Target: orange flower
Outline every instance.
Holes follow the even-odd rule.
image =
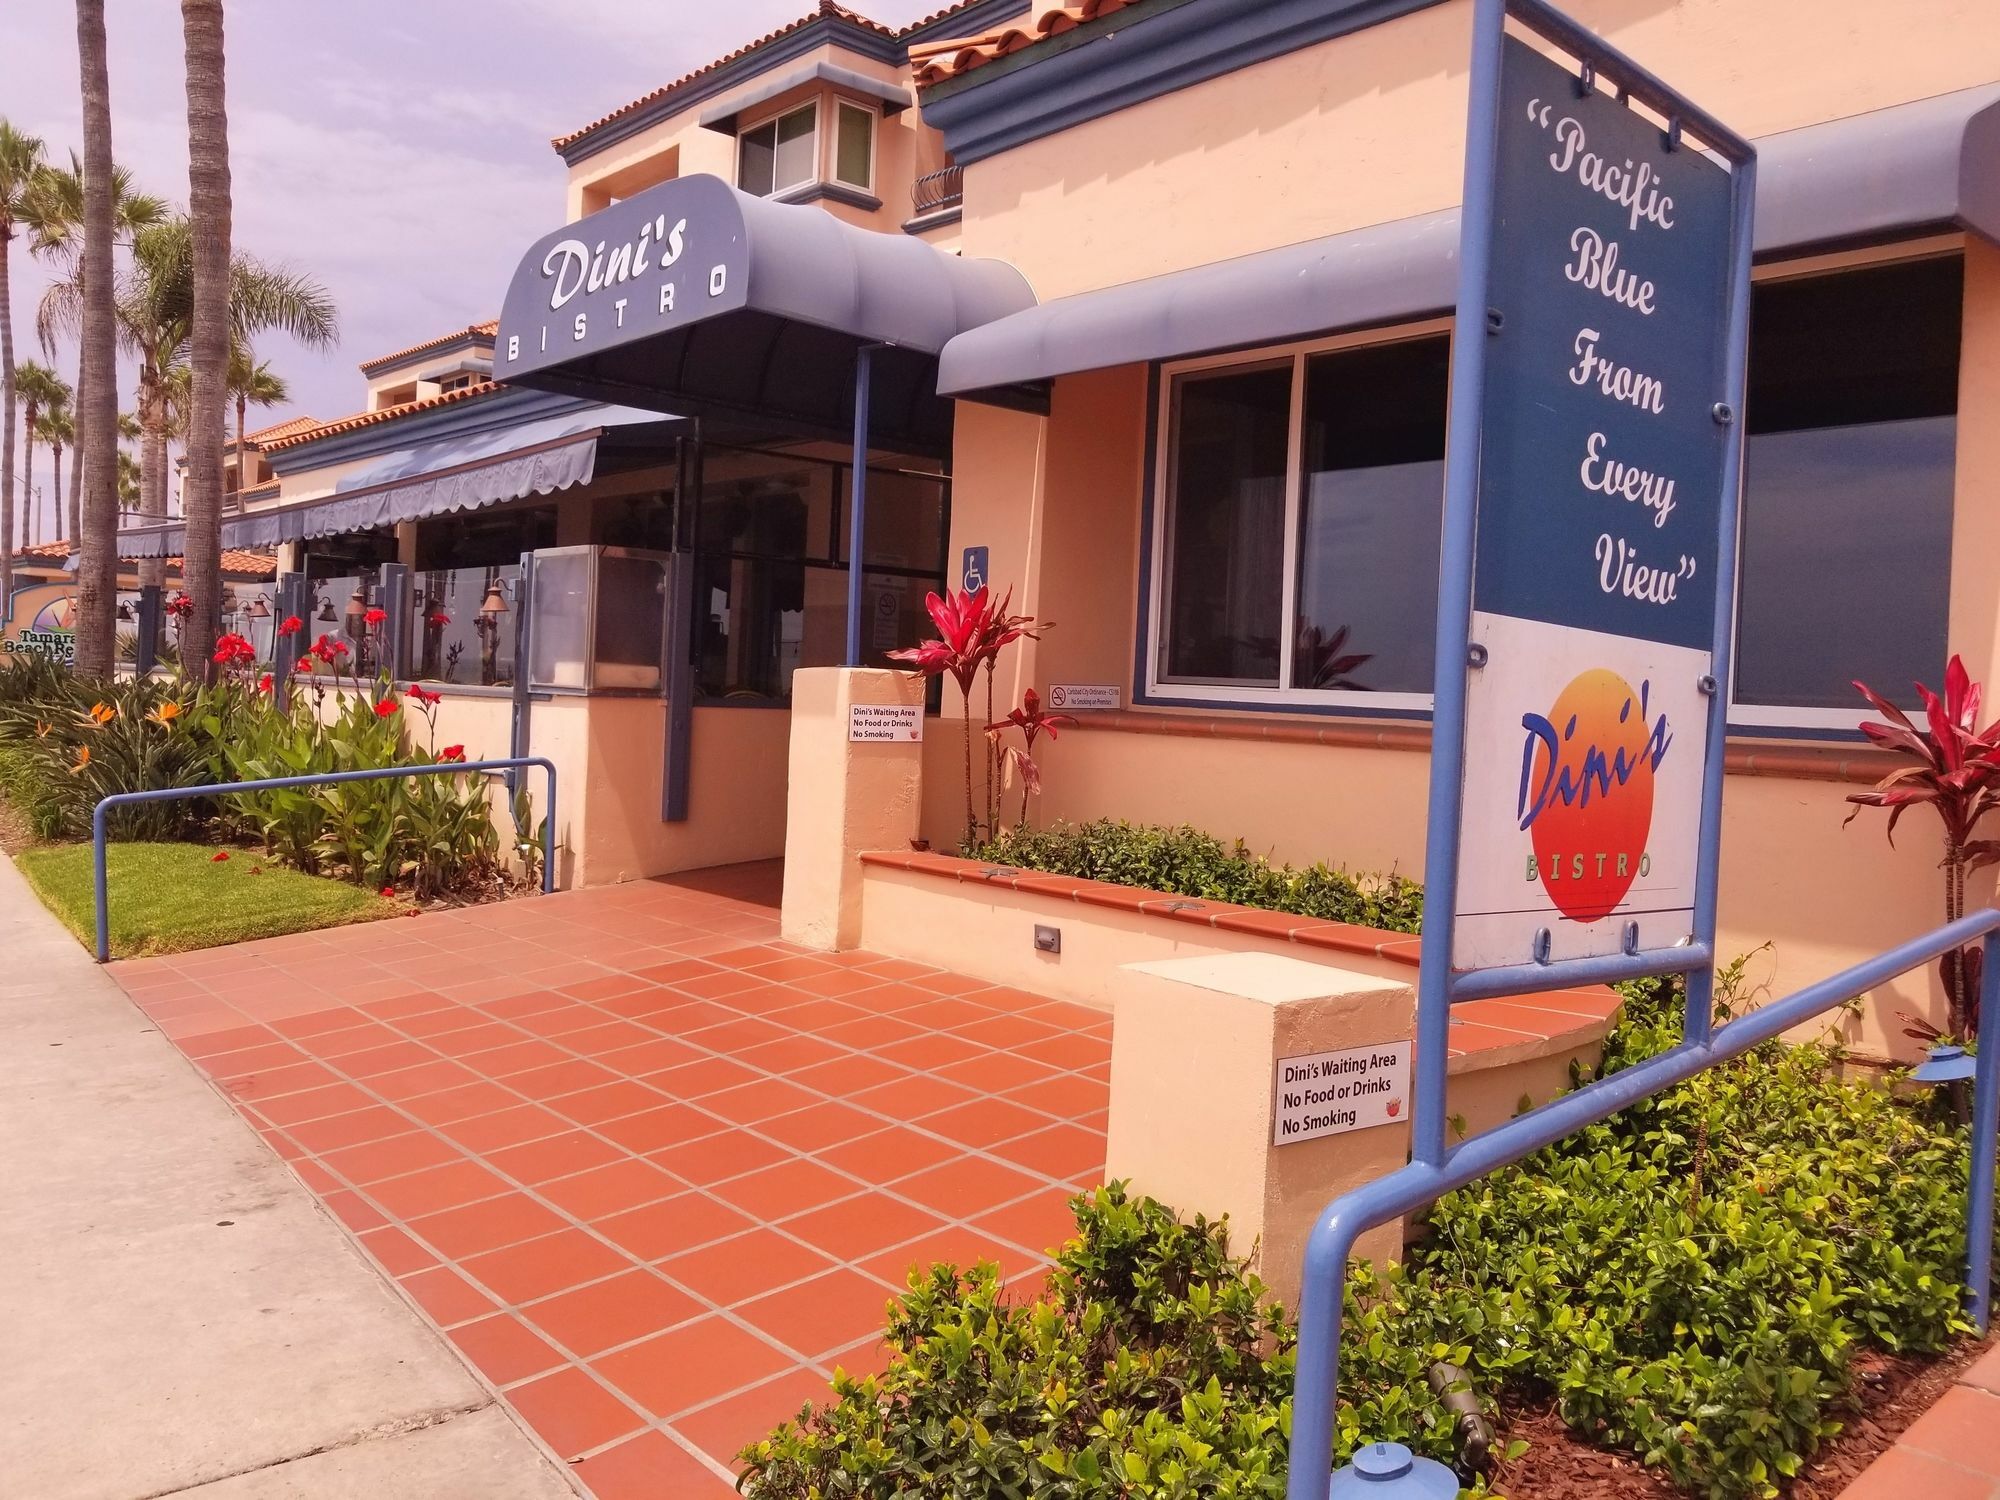
[[[88,765],[90,761],[90,750],[86,747],[80,747],[78,751],[78,757],[76,761],[69,769],[72,775],[80,774]]]
[[[148,720],[163,727],[170,727],[181,712],[181,706],[177,701],[168,700],[161,703],[157,708],[147,715]]]
[[[117,716],[117,709],[100,701],[93,704],[87,715],[96,727],[100,728],[107,724]]]

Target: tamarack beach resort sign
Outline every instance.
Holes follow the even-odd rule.
[[[1692,934],[1709,697],[1714,690],[1716,586],[1726,461],[1740,426],[1726,409],[1732,194],[1730,172],[1700,149],[1511,36],[1503,40],[1472,586],[1473,667],[1467,681],[1460,867],[1452,955],[1453,969],[1579,957],[1670,947]]]

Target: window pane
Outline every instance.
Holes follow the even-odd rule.
[[[838,130],[836,144],[835,176],[839,181],[865,189],[871,185],[873,122],[870,112],[842,102],[838,109]]]
[[[776,123],[776,141],[774,183],[778,191],[817,179],[814,106],[810,105],[783,116]]]
[[[1951,257],[1760,286],[1754,294],[1745,460],[1736,702],[1755,706],[1863,711],[1851,681],[1861,679],[1893,701],[1914,706],[1913,681],[1937,682],[1945,663],[1963,263]]]
[[[739,165],[738,186],[745,191],[763,197],[773,192],[775,139],[775,124],[767,124],[744,133],[739,139]]]
[[[1434,339],[1324,355],[1308,360],[1303,423],[1303,484],[1293,685],[1304,688],[1426,693],[1432,689],[1449,360],[1448,340]]]
[[[1174,680],[1276,686],[1278,670],[1291,367],[1287,365],[1214,376],[1184,377],[1175,380],[1171,488],[1167,544],[1165,676]]]

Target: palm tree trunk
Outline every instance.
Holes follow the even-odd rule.
[[[246,467],[247,463],[245,440],[248,398],[246,392],[238,391],[235,399],[236,431],[235,461],[236,473],[236,508],[240,513],[243,508],[243,495],[250,485]]]
[[[74,547],[80,545],[81,525],[81,485],[83,465],[81,459],[86,439],[89,405],[82,358],[80,351],[75,400],[75,427],[72,472],[68,495],[68,526],[66,534]],[[60,496],[61,487],[58,481],[57,491]]]
[[[11,314],[10,263],[12,230],[0,237],[0,622],[10,613],[12,590],[12,548],[8,544],[14,520],[14,456],[16,425],[15,360]]]
[[[52,495],[59,497],[62,492],[62,481],[61,462],[63,450],[59,444],[50,443],[53,467]],[[65,534],[65,538],[72,546],[76,546],[76,534],[73,530]]]
[[[36,441],[35,425],[38,412],[36,403],[31,400],[24,403],[23,442],[23,491],[20,524],[20,547],[25,550],[30,544],[30,532],[35,502],[35,495],[32,478],[33,459]],[[0,536],[0,543],[5,543],[5,538]]]
[[[142,362],[139,373],[138,405],[141,428],[139,459],[139,509],[142,520],[149,522],[163,521],[166,515],[167,486],[166,469],[168,447],[163,397],[156,372],[148,361]],[[142,559],[138,566],[138,580],[142,587],[164,585],[165,561],[161,558]]]
[[[231,231],[231,187],[225,99],[225,62],[222,0],[182,0],[190,163],[190,215],[193,241],[192,404],[187,441],[189,484],[183,500],[186,513],[183,572],[194,609],[190,624],[196,659],[207,665],[208,646],[220,630],[220,520],[229,345],[228,292]]]
[[[85,172],[83,265],[85,274],[79,419],[83,430],[81,462],[84,477],[74,666],[79,675],[110,677],[116,664],[116,420],[115,335],[112,268],[113,251],[112,134],[103,0],[77,0],[77,27],[81,82]]]

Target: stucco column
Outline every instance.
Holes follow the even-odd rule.
[[[857,856],[864,851],[906,849],[918,831],[922,783],[922,746],[910,728],[922,725],[923,679],[909,673],[862,668],[808,668],[793,673],[782,934],[786,941],[829,952],[856,947],[861,926],[862,870]]]
[[[1278,1300],[1296,1309],[1305,1241],[1320,1212],[1334,1197],[1405,1165],[1408,1153],[1414,989],[1406,984],[1328,965],[1268,953],[1235,953],[1127,965],[1118,974],[1106,1174],[1188,1215],[1227,1216],[1233,1253],[1256,1251],[1256,1269]],[[1365,1234],[1356,1253],[1379,1264],[1401,1256],[1400,1223]]]

